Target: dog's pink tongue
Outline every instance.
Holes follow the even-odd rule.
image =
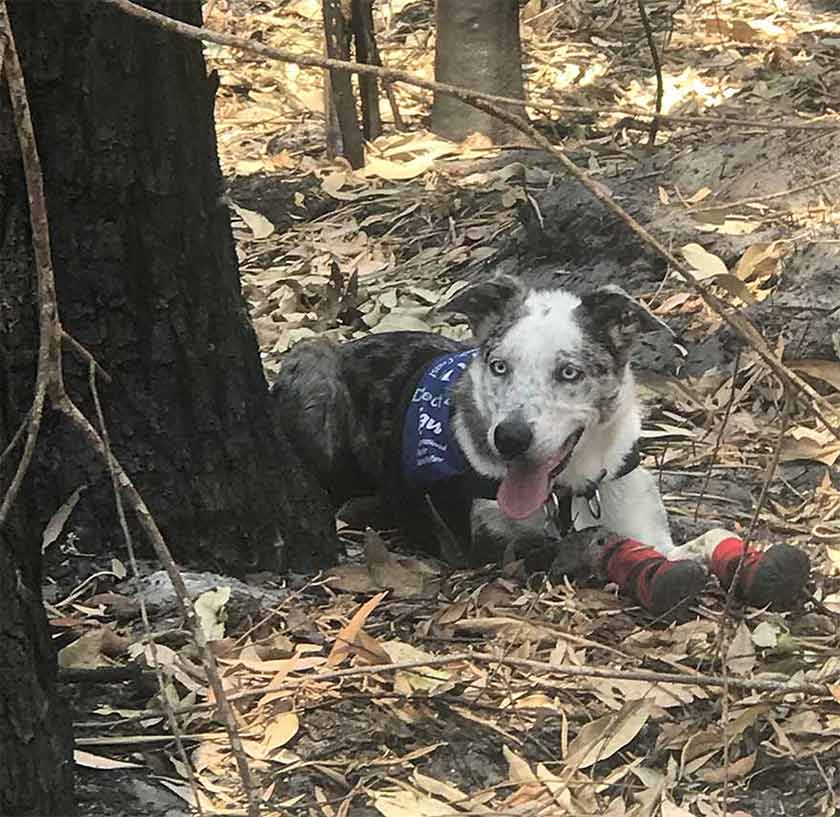
[[[506,516],[515,519],[524,519],[539,509],[548,499],[550,488],[550,474],[552,467],[551,462],[538,466],[529,466],[519,463],[511,463],[497,493],[497,502]]]

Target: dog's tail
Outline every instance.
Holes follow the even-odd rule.
[[[286,434],[301,457],[316,474],[322,486],[330,486],[333,476],[345,465],[341,460],[351,454],[346,449],[352,412],[351,396],[343,378],[340,351],[335,343],[322,339],[299,342],[284,356],[279,376],[271,388],[276,423]]]

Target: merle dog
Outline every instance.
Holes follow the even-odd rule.
[[[531,288],[512,277],[499,276],[460,291],[445,308],[468,317],[476,340],[466,345],[429,332],[382,333],[338,346],[322,340],[300,343],[287,354],[273,392],[279,419],[307,466],[312,469],[337,508],[351,498],[377,494],[411,544],[455,559],[465,551],[471,563],[491,561],[506,547],[517,550],[579,530],[598,529],[587,548],[590,561],[650,610],[659,612],[692,598],[706,582],[705,559],[722,580],[739,559],[756,589],[780,595],[777,568],[797,567],[796,591],[808,576],[801,552],[788,547],[782,559],[741,547],[737,538],[723,531],[677,549],[673,545],[664,508],[653,476],[638,464],[641,410],[629,361],[646,310],[615,287],[601,288],[580,297],[557,287]]]

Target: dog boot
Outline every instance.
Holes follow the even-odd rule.
[[[606,545],[602,565],[608,579],[618,585],[620,591],[631,597],[649,612],[658,617],[670,612],[675,614],[684,610],[693,602],[705,586],[708,574],[703,565],[693,560],[670,561],[655,549],[631,539],[618,539]]]
[[[807,583],[810,569],[810,560],[805,552],[787,544],[777,544],[764,551],[745,544],[739,537],[729,534],[714,547],[709,562],[709,567],[726,591],[731,586],[742,552],[743,560],[737,583],[736,591],[741,599],[749,605],[757,607],[771,606],[777,609],[789,609]]]

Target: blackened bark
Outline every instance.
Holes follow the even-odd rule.
[[[357,62],[375,65],[382,65],[375,37],[375,29],[372,8],[373,0],[352,0],[352,25]],[[379,107],[379,85],[376,77],[360,75],[358,79],[361,97],[363,130],[365,138],[370,141],[375,139],[382,133],[382,125]]]
[[[354,169],[364,166],[364,148],[356,108],[351,76],[347,71],[330,70],[330,85],[334,107],[341,133],[343,154]],[[350,60],[350,32],[349,25],[343,14],[341,0],[322,0],[326,47],[327,56],[334,59]]]
[[[437,0],[436,31],[435,79],[440,82],[459,85],[482,92],[522,99],[524,94],[521,64],[521,49],[518,0]],[[471,106],[454,97],[436,94],[432,112],[432,131],[452,140],[462,140],[475,131],[481,133],[499,143],[512,140],[519,133],[513,127]],[[520,107],[516,112],[524,113]]]
[[[332,562],[335,552],[334,524],[322,491],[305,475],[284,437],[272,425],[256,341],[241,293],[228,213],[223,199],[213,123],[214,78],[207,77],[199,43],[182,40],[93,0],[10,0],[9,6],[26,77],[44,171],[60,310],[65,327],[95,355],[114,381],[99,386],[114,450],[146,499],[178,559],[237,569],[255,565],[309,570]],[[0,98],[0,334],[6,354],[0,365],[0,396],[10,429],[20,420],[31,399],[36,350],[34,286],[24,184],[5,93]],[[69,521],[84,551],[121,550],[108,478],[78,435],[51,413],[46,420],[28,487],[37,530],[79,485],[89,486]],[[95,417],[87,385],[87,366],[65,354],[68,391],[91,419]],[[199,0],[149,0],[148,6],[192,23],[200,23]]]
[[[22,495],[0,535],[0,815],[70,815],[74,813],[72,774],[72,733],[69,713],[57,696],[55,660],[41,597],[40,541],[33,524],[27,497]],[[6,425],[4,414],[0,410],[0,450],[16,430]],[[7,485],[13,469],[7,466],[0,474],[3,485]]]

